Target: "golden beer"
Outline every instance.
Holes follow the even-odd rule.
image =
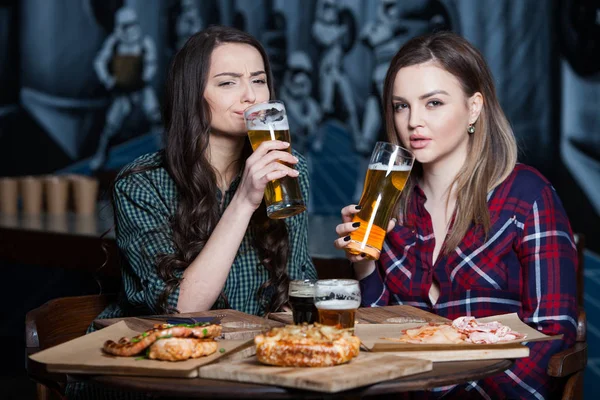
[[[272,209],[268,217],[275,219],[284,218],[295,215],[302,212],[306,209],[298,182],[296,178],[287,176],[267,183],[264,196],[268,211]],[[248,134],[251,145],[254,151],[263,142],[269,140],[278,140],[290,143],[290,135],[289,130],[249,130]],[[287,150],[290,154],[292,149],[288,146]],[[293,168],[290,164],[284,163],[286,165]]]
[[[290,138],[289,126],[285,114],[285,109],[282,102],[277,101],[269,101],[271,102],[258,104],[249,108],[245,113],[246,122],[248,130],[248,136],[254,152],[262,142],[270,140],[279,140],[291,143]],[[266,187],[264,197],[267,208],[267,213],[270,218],[277,219],[286,218],[300,213],[306,210],[299,184],[296,178],[285,176],[285,177],[269,182]],[[283,116],[272,122],[268,122],[260,120],[271,111],[280,112]],[[286,149],[291,154],[291,146]],[[293,168],[290,164],[284,163],[286,165]]]
[[[394,207],[409,176],[412,166],[412,158],[408,165],[387,165],[380,162],[370,164],[366,175],[364,187],[359,204],[362,209],[353,217],[353,222],[360,222],[359,228],[350,233],[350,241],[346,248],[349,253],[357,255],[364,254],[366,259],[378,260],[382,248],[388,225],[393,213]]]
[[[331,300],[327,301],[322,301],[317,303],[316,306],[318,311],[319,323],[324,325],[335,326],[342,329],[354,328],[355,322],[355,315],[360,303],[352,300]]]

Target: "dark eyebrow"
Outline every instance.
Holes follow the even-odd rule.
[[[243,76],[243,74],[230,72],[224,72],[216,75],[213,77],[225,76],[229,76],[233,77],[238,78]],[[252,77],[264,74],[266,74],[265,71],[255,71],[257,72],[253,72],[249,75]]]
[[[443,90],[435,90],[433,91],[420,96],[418,100],[422,100],[435,95],[437,94],[441,94],[448,95],[449,97],[449,93]],[[392,100],[399,101],[406,101],[403,97],[399,96],[392,96]]]
[[[434,91],[427,93],[419,97],[420,100],[422,100],[435,95],[438,94],[444,94],[449,96],[449,93],[443,90],[434,90]]]

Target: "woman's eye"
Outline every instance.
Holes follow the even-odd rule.
[[[262,85],[266,84],[266,80],[264,79],[257,79],[253,81],[254,83]]]
[[[442,105],[444,104],[440,101],[436,100],[432,100],[427,104],[434,107],[437,107]]]
[[[233,85],[234,83],[230,81],[226,81],[228,82],[222,82],[217,85],[220,87],[224,87]]]
[[[408,107],[408,105],[404,103],[395,103],[393,106],[394,111],[400,111]]]

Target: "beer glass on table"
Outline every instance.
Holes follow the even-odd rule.
[[[315,290],[315,305],[318,311],[319,323],[345,329],[354,328],[356,312],[360,305],[361,299],[361,295],[358,281],[350,279],[329,279],[325,280],[317,280]]]
[[[414,155],[409,151],[399,146],[385,142],[377,142],[372,154],[366,176],[362,194],[359,203],[361,208],[351,222],[360,222],[359,228],[350,233],[350,240],[346,248],[347,252],[357,255],[364,254],[366,259],[375,260],[379,259],[388,224],[392,216],[395,206],[408,178],[414,162]]]
[[[293,320],[294,324],[301,324],[305,323],[312,324],[317,321],[317,310],[314,303],[315,289],[316,280],[306,279],[304,280],[292,280],[289,284],[289,300],[292,310]]]
[[[274,100],[256,104],[245,110],[244,115],[249,138],[252,149],[256,150],[261,143],[268,140],[278,140],[291,143],[287,114],[283,102]],[[266,187],[264,196],[268,216],[273,219],[282,219],[298,214],[306,210],[297,178],[286,176],[280,179],[269,182]],[[291,146],[286,150],[291,153]]]

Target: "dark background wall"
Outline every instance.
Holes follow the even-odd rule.
[[[211,24],[235,25],[257,36],[267,48],[273,61],[279,97],[285,100],[292,115],[292,130],[295,146],[311,159],[313,190],[310,212],[316,214],[336,214],[340,207],[357,198],[366,159],[375,140],[382,137],[378,88],[390,58],[408,38],[437,29],[452,29],[473,42],[485,55],[493,71],[500,99],[521,145],[521,160],[540,169],[555,185],[564,202],[575,230],[587,233],[589,246],[598,251],[600,200],[600,145],[599,22],[598,0],[576,0],[284,0],[110,0],[2,0],[0,10],[0,175],[9,176],[55,172],[97,173],[93,163],[111,119],[109,109],[122,92],[106,88],[94,67],[106,39],[118,30],[114,19],[119,9],[129,8],[137,19],[142,34],[155,48],[155,72],[129,109],[121,110],[108,144],[108,157],[103,169],[117,169],[140,154],[159,148],[156,138],[161,129],[144,106],[161,100],[165,74],[173,54],[189,34]]]

